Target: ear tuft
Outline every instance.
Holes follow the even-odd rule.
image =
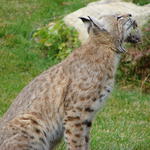
[[[91,22],[92,21],[88,19],[90,18],[83,17],[79,17],[83,22],[88,32],[89,33],[92,26]]]
[[[87,18],[83,17],[78,17],[84,22],[88,22],[91,21]]]
[[[91,22],[92,22],[94,26],[98,27],[98,24],[97,26],[96,21],[95,23],[89,15],[88,17],[90,21]],[[94,18],[93,17],[93,19],[94,19]]]
[[[93,21],[90,16],[87,16],[92,23]]]

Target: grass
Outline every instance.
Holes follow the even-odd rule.
[[[24,86],[30,81],[37,75],[44,70],[56,63],[50,59],[45,56],[43,52],[38,46],[32,39],[32,35],[35,30],[39,27],[51,21],[56,20],[71,12],[84,6],[89,2],[94,0],[66,0],[65,2],[62,0],[26,0],[22,1],[18,0],[1,0],[0,3],[0,117],[7,110],[12,101]],[[97,116],[94,122],[93,127],[91,133],[91,150],[150,150],[150,109],[150,95],[143,94],[137,90],[127,90],[121,89],[118,86],[114,91],[104,110]],[[59,150],[63,149],[61,144]],[[143,2],[142,0],[139,2]]]
[[[124,1],[136,3],[138,5],[144,5],[149,4],[149,0],[126,0]]]
[[[143,95],[137,91],[128,91],[116,89],[113,94],[110,100],[109,102],[108,100],[107,106],[97,117],[94,123],[93,128],[91,133],[93,138],[91,141],[91,149],[94,150],[144,150],[148,150],[150,147],[150,120],[149,116],[150,112],[149,108],[150,106],[150,95]]]
[[[76,0],[66,0],[65,2],[62,0],[26,0],[22,1],[18,0],[1,0],[0,3],[0,116],[5,112],[12,101],[24,86],[30,81],[37,75],[41,72],[54,64],[55,62],[45,56],[43,52],[32,39],[32,35],[35,30],[39,27],[45,24],[62,17],[67,14],[86,5],[86,4],[93,0],[82,0],[84,1]]]
[[[98,114],[93,124],[91,132],[91,140],[90,147],[91,145],[91,150],[149,150],[150,148],[150,116],[149,118],[150,112],[150,95],[146,95],[141,93],[137,90],[126,90],[120,89],[117,87],[114,91],[112,95],[106,104],[107,106],[100,112]],[[64,145],[65,144],[61,144],[59,150],[65,150]]]

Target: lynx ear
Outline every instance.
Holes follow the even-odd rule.
[[[97,19],[89,16],[87,18],[83,17],[79,17],[83,22],[85,25],[87,29],[88,33],[89,33],[91,29],[98,29],[102,31],[104,31],[105,30]]]
[[[83,22],[85,25],[89,34],[90,30],[91,26],[92,28],[92,23],[90,19],[88,18],[83,17],[79,17]]]

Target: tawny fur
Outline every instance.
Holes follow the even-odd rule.
[[[65,140],[67,144],[68,150],[88,150],[89,136],[89,130],[92,124],[93,118],[104,102],[109,94],[112,90],[114,82],[114,78],[120,55],[121,54],[116,52],[116,39],[121,35],[115,35],[115,37],[108,32],[102,31],[98,32],[94,30],[90,34],[89,41],[79,48],[73,51],[71,55],[66,58],[63,62],[47,70],[37,77],[24,88],[14,101],[0,122],[0,150],[52,150],[58,141],[65,135]],[[117,25],[117,18],[114,22],[113,33]]]

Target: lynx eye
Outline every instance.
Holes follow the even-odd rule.
[[[132,17],[132,14],[127,15],[130,17]]]

